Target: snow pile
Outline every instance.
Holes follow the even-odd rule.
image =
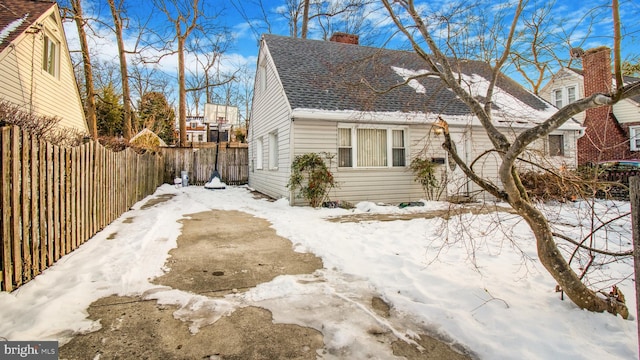
[[[226,184],[219,179],[220,178],[214,176],[213,179],[205,184],[204,187],[208,189],[224,189],[226,188]]]

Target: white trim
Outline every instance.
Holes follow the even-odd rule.
[[[630,133],[630,150],[633,151],[640,151],[640,126],[631,126],[629,127]]]

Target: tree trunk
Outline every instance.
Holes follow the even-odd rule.
[[[303,11],[302,27],[301,32],[301,38],[306,39],[307,37],[308,30],[309,14],[310,0],[304,0]]]
[[[118,48],[122,86],[123,110],[124,114],[123,133],[124,138],[128,140],[132,137],[131,128],[132,125],[131,120],[131,106],[130,93],[128,79],[128,73],[126,60],[126,56],[122,34],[122,25],[120,15],[115,7],[114,0],[108,0],[114,22],[115,32]]]
[[[178,43],[178,72],[179,94],[179,129],[180,133],[179,140],[179,146],[183,147],[187,145],[186,122],[186,94],[185,79],[184,56],[184,45],[186,37],[180,36],[177,37]],[[180,34],[180,24],[176,23],[177,34]]]
[[[91,138],[96,140],[98,136],[97,129],[96,107],[95,96],[95,92],[93,84],[93,69],[91,64],[89,50],[86,33],[84,29],[84,18],[80,0],[71,0],[71,4],[74,14],[74,21],[76,25],[79,36],[83,62],[83,67],[85,78],[85,86],[86,98],[85,103],[86,119]]]
[[[566,295],[579,307],[590,311],[601,312],[606,311],[615,315],[620,314],[625,320],[629,314],[627,306],[603,295],[600,296],[586,286],[566,261],[564,257],[560,252],[554,239],[552,231],[546,218],[539,210],[526,200],[522,199],[517,192],[514,179],[510,173],[505,179],[504,166],[501,170],[501,179],[509,196],[509,202],[519,215],[523,217],[532,230],[536,239],[537,249],[539,260],[556,281]]]

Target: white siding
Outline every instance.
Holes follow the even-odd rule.
[[[549,83],[542,88],[539,92],[540,97],[546,100],[555,106],[552,93],[554,89],[565,88],[569,86],[575,86],[577,90],[576,100],[580,99],[584,97],[584,87],[582,77],[573,71],[565,69],[561,69],[552,79]],[[582,123],[584,121],[585,113],[583,112],[572,117]]]
[[[336,158],[331,161],[330,168],[339,186],[330,193],[330,199],[352,202],[369,201],[396,204],[406,201],[413,201],[424,199],[425,195],[419,183],[413,180],[413,174],[408,167],[412,157],[421,154],[430,157],[443,157],[444,153],[439,144],[428,138],[430,127],[424,126],[416,126],[407,128],[407,151],[409,155],[406,167],[370,168],[338,168]],[[338,145],[337,141],[338,123],[324,120],[294,120],[294,127],[295,131],[294,156],[312,152],[317,153],[326,153],[336,157]],[[294,198],[295,204],[305,204],[304,199]]]
[[[76,81],[74,75],[72,66],[64,33],[57,10],[57,6],[53,6],[51,10],[42,16],[37,22],[44,25],[42,31],[55,40],[59,45],[59,60],[57,72],[57,76],[53,76],[42,69],[43,51],[43,33],[22,33],[11,45],[6,47],[0,56],[0,97],[24,108],[25,110],[48,116],[56,116],[61,118],[60,126],[73,128],[83,132],[88,131]]]
[[[249,179],[249,186],[254,189],[273,198],[289,197],[289,190],[286,186],[289,179],[291,160],[290,151],[291,121],[290,117],[291,111],[283,89],[279,81],[271,59],[266,48],[262,48],[259,61],[252,107],[252,118],[250,122],[249,137],[250,170]],[[278,166],[269,166],[269,154],[273,152],[269,148],[269,137],[272,132],[277,132],[278,148]],[[263,164],[262,169],[258,169],[256,165],[257,155],[256,146],[258,138],[262,138],[262,146]],[[265,71],[266,87],[260,86],[261,71]]]
[[[640,122],[640,105],[630,100],[626,100],[618,103],[613,106],[613,112],[615,116],[619,123],[629,123]]]

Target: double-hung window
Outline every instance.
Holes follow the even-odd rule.
[[[47,72],[53,76],[57,76],[58,67],[59,51],[59,46],[57,42],[51,37],[45,34],[44,36],[43,57],[42,68]]]
[[[634,126],[629,128],[630,130],[630,150],[633,151],[640,151],[640,126]]]
[[[342,127],[338,129],[338,167],[345,167],[370,168],[383,167],[404,167],[406,164],[405,129],[388,128]]]
[[[557,108],[560,108],[576,101],[577,97],[576,86],[569,86],[561,88],[555,89],[552,92],[552,100],[554,104]]]
[[[277,169],[278,167],[278,134],[277,132],[273,132],[269,134],[269,169]]]

